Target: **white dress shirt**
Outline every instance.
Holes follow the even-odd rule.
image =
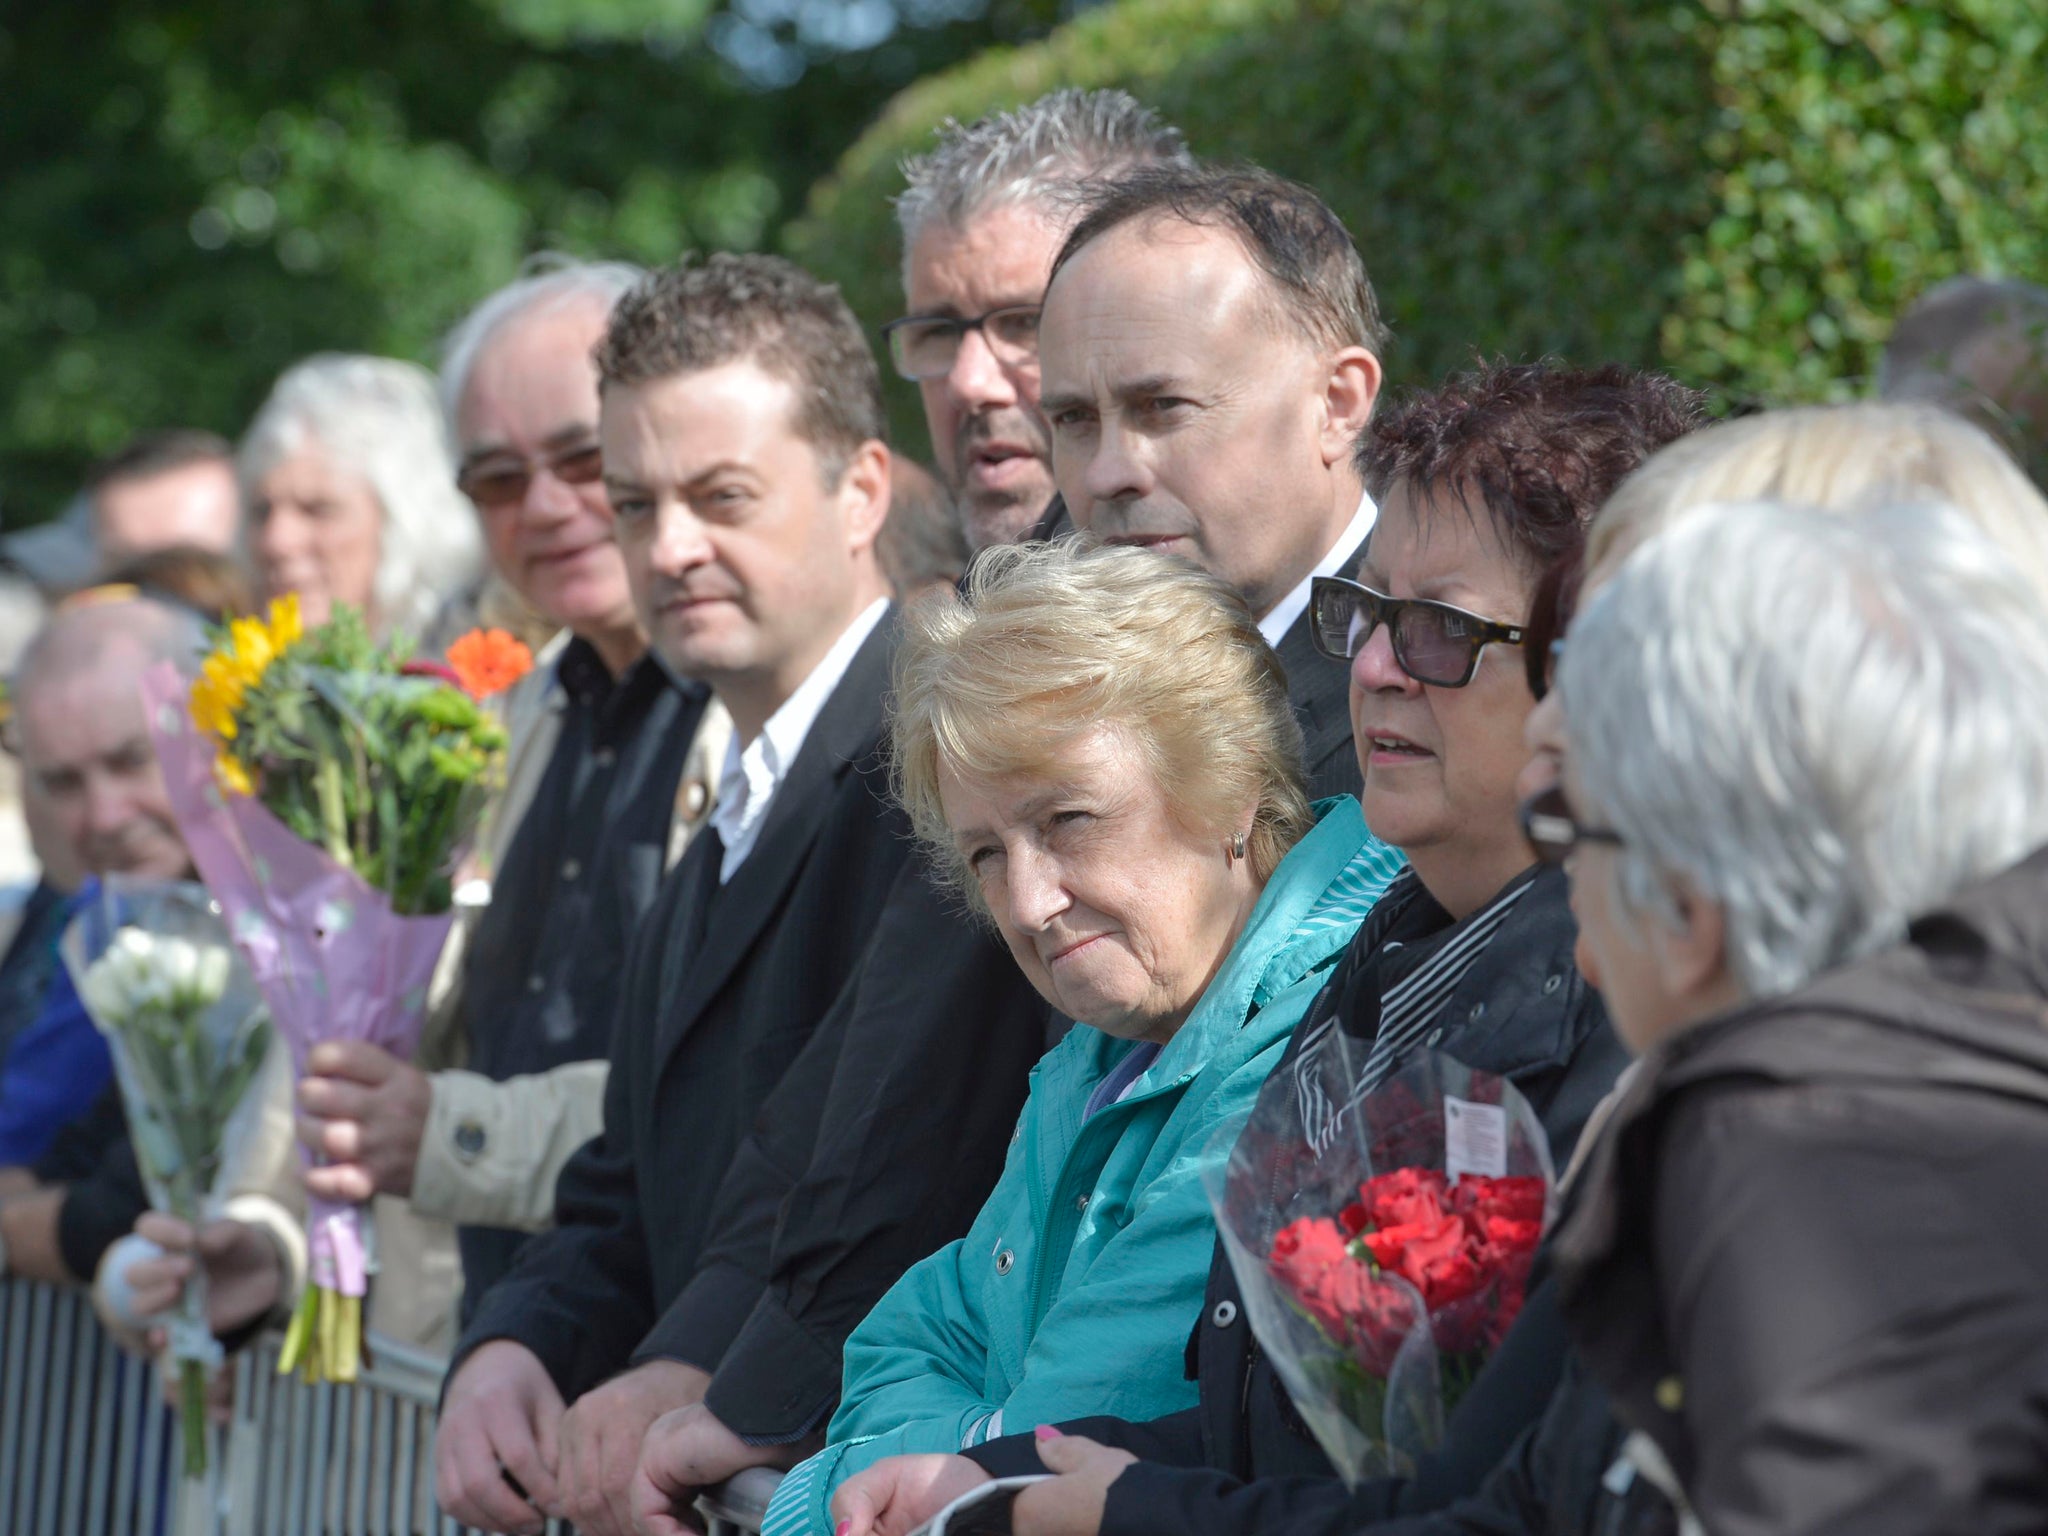
[[[761,732],[743,748],[736,734],[728,742],[711,824],[723,844],[720,884],[728,882],[753,848],[769,808],[816,719],[842,679],[853,658],[887,612],[890,600],[879,597],[850,624],[801,684],[770,717]]]
[[[1308,606],[1314,577],[1341,574],[1344,563],[1365,539],[1376,522],[1377,509],[1370,493],[1364,493],[1350,523],[1318,565],[1260,621],[1258,627],[1270,646],[1277,649],[1286,633]]]

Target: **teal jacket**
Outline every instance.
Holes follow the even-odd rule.
[[[1079,1025],[1037,1066],[1002,1176],[968,1234],[910,1269],[847,1339],[842,1403],[830,1424],[827,1447],[787,1477],[763,1523],[764,1536],[829,1533],[828,1498],[839,1482],[888,1455],[953,1451],[1038,1424],[1098,1413],[1141,1421],[1193,1406],[1196,1388],[1183,1375],[1184,1342],[1203,1298],[1215,1233],[1200,1176],[1201,1155],[1217,1126],[1246,1110],[1358,925],[1403,861],[1368,833],[1354,799],[1319,801],[1318,823],[1276,869],[1225,964],[1178,1032],[1120,1099],[1083,1121],[1090,1096],[1134,1044]]]

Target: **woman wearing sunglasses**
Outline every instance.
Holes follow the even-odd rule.
[[[1441,1050],[1473,1068],[1511,1077],[1544,1120],[1559,1165],[1625,1059],[1599,1005],[1571,964],[1575,935],[1561,872],[1539,865],[1517,824],[1515,787],[1531,693],[1522,658],[1538,575],[1580,544],[1591,514],[1625,473],[1698,420],[1697,398],[1668,379],[1622,370],[1498,365],[1456,380],[1378,418],[1360,447],[1361,471],[1382,509],[1357,580],[1319,579],[1311,597],[1318,649],[1350,672],[1350,706],[1368,824],[1411,861],[1370,915],[1261,1092],[1290,1095],[1370,1090],[1414,1051]],[[1544,1407],[1560,1372],[1564,1344],[1545,1289],[1530,1298],[1527,1320],[1450,1424],[1441,1453],[1414,1481],[1343,1488],[1255,1344],[1229,1267],[1218,1250],[1187,1359],[1200,1381],[1197,1408],[1145,1424],[1090,1418],[1041,1443],[1027,1424],[962,1456],[892,1458],[843,1485],[833,1505],[843,1536],[906,1532],[981,1478],[1052,1469],[1066,1475],[1024,1491],[1014,1509],[1019,1532],[1344,1531],[1398,1513],[1433,1508],[1472,1489]],[[1317,1063],[1322,1056],[1359,1063],[1356,1081],[1337,1084]]]

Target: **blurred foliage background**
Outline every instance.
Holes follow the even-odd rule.
[[[2037,0],[1116,0],[336,0],[168,5],[76,0],[0,20],[0,506],[10,526],[57,510],[85,462],[142,426],[191,423],[233,433],[286,362],[316,348],[375,349],[430,361],[439,332],[536,248],[663,260],[689,248],[781,248],[842,283],[864,320],[877,325],[901,305],[890,197],[898,164],[947,115],[968,118],[1062,84],[1123,85],[1164,110],[1200,153],[1251,158],[1318,186],[1357,233],[1396,335],[1393,382],[1422,383],[1481,352],[1662,364],[1740,404],[1857,393],[1899,308],[1943,277],[1970,271],[2048,278],[2048,9]],[[897,386],[891,401],[902,443],[926,452],[913,392]]]

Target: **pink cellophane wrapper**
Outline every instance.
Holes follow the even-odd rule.
[[[223,793],[214,774],[215,743],[195,727],[188,712],[189,683],[167,662],[148,672],[141,684],[168,797],[198,872],[216,900],[292,1054],[296,1076],[303,1076],[311,1047],[328,1040],[360,1040],[408,1060],[417,1046],[426,1013],[428,988],[454,916],[401,916],[392,912],[388,898],[286,827],[255,798]],[[361,1207],[313,1199],[308,1207],[309,1259],[313,1282],[352,1297],[365,1296],[371,1263]]]

